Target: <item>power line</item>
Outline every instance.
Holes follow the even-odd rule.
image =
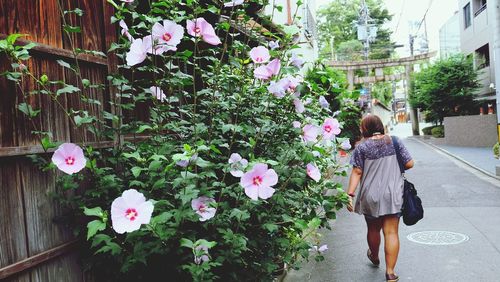
[[[395,30],[394,34],[398,34],[397,33],[400,23],[404,9],[406,1],[404,0],[402,0],[402,3],[400,12],[397,24]]]
[[[425,19],[427,14],[431,7],[433,2],[433,0],[430,0],[429,4],[422,18],[422,20],[421,20],[415,33],[415,35],[419,33],[418,32],[420,29]]]

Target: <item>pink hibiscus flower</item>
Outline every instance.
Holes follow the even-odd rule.
[[[219,38],[216,34],[214,29],[211,24],[207,22],[204,18],[198,18],[194,21],[190,20],[187,21],[187,32],[192,36],[197,37],[201,37],[203,41],[204,41],[209,44],[214,45],[218,45],[222,43]]]
[[[293,121],[292,124],[293,127],[296,128],[300,128],[301,127],[301,123],[298,121]]]
[[[278,183],[278,176],[276,172],[272,169],[268,169],[267,164],[259,163],[254,166],[252,170],[246,173],[241,177],[240,184],[244,189],[245,194],[249,197],[254,200],[258,200],[258,198],[264,199],[268,199],[275,193],[275,189],[271,187]]]
[[[321,173],[319,169],[312,163],[308,163],[310,164],[307,164],[306,169],[307,175],[315,181],[318,182],[321,178]]]
[[[127,37],[129,41],[133,41],[134,39],[129,32],[129,29],[124,20],[120,20],[119,25],[122,28],[121,33],[122,35]]]
[[[266,63],[270,60],[270,55],[269,51],[266,47],[262,46],[258,46],[251,49],[250,54],[250,56],[252,60],[255,64],[259,64]]]
[[[288,87],[288,80],[286,79],[281,79],[281,80],[277,82],[273,81],[270,82],[270,84],[267,89],[268,89],[268,91],[276,97],[278,98],[282,98],[286,95],[286,91]]]
[[[240,155],[236,153],[232,153],[228,161],[230,165],[230,173],[235,177],[242,177],[244,173],[242,170],[246,168],[248,165],[248,161],[240,156]]]
[[[308,124],[303,127],[303,136],[302,136],[305,142],[315,142],[317,141],[317,137],[319,134],[320,129],[316,126],[311,124]]]
[[[279,59],[274,59],[265,66],[261,66],[255,69],[254,72],[254,77],[258,79],[265,80],[270,79],[273,75],[277,75],[279,72],[281,67],[281,63]]]
[[[304,60],[301,58],[295,53],[293,53],[290,59],[292,65],[296,66],[297,68],[301,68],[304,63]]]
[[[159,23],[155,23],[152,28],[152,35],[156,46],[155,49],[157,51],[156,54],[162,54],[162,53],[170,50],[174,51],[178,50],[176,46],[181,42],[184,34],[184,30],[183,27],[170,20],[164,20],[163,25]]]
[[[322,108],[324,108],[328,109],[330,106],[328,102],[324,96],[320,96],[319,99],[319,103]]]
[[[295,108],[296,112],[299,113],[303,113],[305,111],[305,107],[301,100],[297,98],[296,97],[293,101]]]
[[[127,232],[132,232],[140,229],[142,224],[149,224],[154,207],[152,202],[146,200],[143,194],[134,189],[130,189],[123,192],[121,196],[117,198],[112,202],[111,209],[112,226],[115,231],[120,234]]]
[[[191,204],[194,211],[200,216],[199,220],[203,222],[214,217],[216,212],[216,208],[210,206],[211,203],[215,203],[214,199],[203,196],[200,197],[192,200]]]
[[[151,36],[147,36],[141,39],[134,39],[134,40],[131,45],[130,50],[126,55],[126,57],[127,65],[132,66],[142,63],[146,58],[147,56],[148,50],[150,50],[152,45]]]
[[[155,97],[162,102],[167,98],[165,94],[161,88],[160,87],[152,86],[149,89],[149,90],[153,95]]]
[[[330,140],[332,139],[341,132],[340,125],[337,119],[333,118],[326,118],[324,122],[322,127],[323,129],[323,138],[326,140]]]
[[[84,156],[83,150],[75,144],[71,143],[62,143],[54,153],[51,160],[60,170],[70,175],[78,172],[84,168],[86,164],[86,160]]]
[[[204,262],[209,261],[210,257],[209,259],[208,247],[203,245],[198,245],[200,246],[195,247],[195,255],[194,262],[199,265],[200,264]]]

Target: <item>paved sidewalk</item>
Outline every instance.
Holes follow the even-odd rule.
[[[414,226],[400,225],[400,233],[401,249],[396,270],[402,281],[500,281],[500,207],[500,182],[492,180],[493,184],[482,179],[476,171],[466,168],[463,164],[419,141],[410,138],[402,140],[416,161],[415,168],[407,172],[407,176],[416,186],[424,204],[425,218]],[[384,276],[385,266],[383,258],[383,243],[381,247],[381,268],[371,267],[366,256],[367,245],[366,240],[366,225],[362,216],[342,210],[338,214],[338,219],[332,222],[332,231],[322,229],[323,239],[321,244],[327,244],[329,248],[325,253],[325,261],[317,263],[313,260],[298,271],[291,271],[285,279],[286,282],[322,281],[354,281],[359,282],[385,281]],[[453,245],[426,245],[409,240],[407,236],[426,231],[447,231],[466,235],[469,240]],[[433,239],[430,235],[422,239]],[[440,239],[446,241],[450,237],[444,237]]]

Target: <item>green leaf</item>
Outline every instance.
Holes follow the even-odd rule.
[[[183,237],[180,241],[180,245],[183,247],[184,247],[188,248],[193,249],[194,245],[194,244],[191,240],[184,238]]]
[[[6,40],[9,45],[13,45],[18,38],[23,36],[26,34],[11,34],[7,36]]]
[[[50,137],[46,135],[41,140],[41,144],[45,152],[46,151],[49,150],[47,149],[58,147],[53,143],[51,142]]]
[[[284,30],[287,35],[292,36],[300,32],[300,28],[295,25],[288,25],[284,26]]]
[[[96,216],[102,218],[104,214],[102,208],[98,207],[92,208],[90,209],[86,207],[84,207],[84,214],[88,216]]]
[[[70,64],[62,60],[56,60],[57,63],[62,66],[66,68],[73,69]]]
[[[80,126],[83,124],[92,123],[94,119],[93,117],[89,116],[83,116],[76,115],[78,116],[74,116],[75,125]]]
[[[98,231],[102,231],[106,228],[106,224],[100,220],[93,220],[87,224],[87,240],[88,240],[94,236]]]
[[[33,110],[33,108],[29,105],[25,103],[21,103],[18,105],[18,109],[30,118],[36,117],[41,111],[42,110]]]
[[[63,88],[59,89],[56,91],[56,95],[58,96],[62,94],[69,93],[74,93],[80,91],[80,89],[72,85],[67,85]]]
[[[135,132],[137,133],[141,133],[147,130],[151,130],[152,128],[151,126],[147,125],[141,125],[137,131]]]
[[[81,32],[81,28],[78,26],[64,25],[64,27],[63,28],[65,32],[70,33],[79,33]]]
[[[135,178],[139,177],[140,173],[142,172],[143,168],[137,167],[133,167],[131,170],[132,173]]]

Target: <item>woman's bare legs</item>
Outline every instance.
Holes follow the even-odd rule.
[[[398,231],[399,221],[399,217],[395,216],[386,216],[382,218],[382,227],[384,235],[385,254],[386,268],[386,274],[394,274],[394,270],[397,260],[399,252],[399,247],[400,247]]]
[[[368,245],[373,259],[378,259],[379,257],[379,249],[381,241],[381,236],[380,232],[382,228],[382,222],[383,222],[381,218],[377,218],[371,219],[365,218],[368,227],[367,238]]]

